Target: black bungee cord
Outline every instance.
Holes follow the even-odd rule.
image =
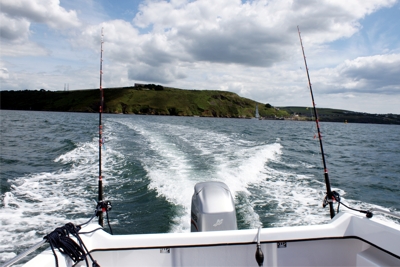
[[[57,249],[63,254],[67,255],[75,263],[85,260],[86,266],[89,267],[89,263],[86,256],[89,256],[92,262],[92,267],[101,267],[97,262],[91,255],[87,248],[84,244],[78,233],[81,228],[80,226],[76,226],[72,223],[68,223],[63,226],[56,228],[54,231],[44,237],[45,240],[49,243],[55,259],[57,267],[59,266],[58,262],[58,258],[56,254],[55,249]],[[74,236],[78,240],[79,244],[78,244],[72,239],[71,239],[70,235]]]
[[[373,217],[373,213],[369,210],[365,210],[357,209],[350,207],[342,202],[341,199],[340,194],[335,191],[332,191],[333,199],[338,203],[337,210],[336,212],[339,213],[340,204],[351,210],[366,214],[367,219],[368,218],[372,218]],[[325,208],[329,201],[328,196],[326,195],[323,202],[323,207]]]
[[[67,255],[75,263],[85,260],[86,266],[89,267],[89,263],[87,259],[88,255],[92,262],[92,267],[101,267],[97,262],[92,256],[80,237],[80,234],[88,234],[96,231],[102,229],[102,227],[97,228],[91,231],[79,233],[79,232],[83,226],[88,224],[97,216],[99,212],[106,211],[107,220],[108,224],[111,234],[113,234],[109,219],[108,211],[111,210],[111,201],[102,201],[98,203],[94,213],[91,218],[87,221],[81,224],[75,226],[72,222],[68,223],[61,227],[56,228],[55,230],[44,237],[45,240],[49,243],[55,259],[57,267],[59,266],[58,262],[58,258],[56,254],[55,249],[57,249],[63,254]],[[72,238],[71,240],[71,236],[75,237],[78,242],[77,244]]]

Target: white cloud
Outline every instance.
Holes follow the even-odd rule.
[[[348,60],[334,68],[328,68],[320,70],[316,72],[316,78],[314,84],[320,88],[325,93],[331,94],[335,93],[342,94],[351,94],[356,93],[394,95],[400,95],[400,54],[384,54],[365,57],[359,57],[352,60]]]
[[[0,80],[5,80],[9,78],[9,73],[7,68],[0,68]]]
[[[65,54],[78,58],[70,71],[60,78],[49,78],[60,74],[48,70],[47,76],[33,75],[36,79],[51,80],[48,84],[51,90],[62,80],[62,86],[70,75],[77,75],[77,88],[94,88],[98,79],[97,65],[100,46],[100,30],[104,28],[104,74],[105,86],[128,86],[137,81],[156,83],[182,88],[229,90],[258,101],[275,105],[310,105],[305,70],[298,68],[303,66],[296,25],[300,25],[307,55],[310,60],[312,81],[319,93],[330,94],[330,99],[340,99],[359,98],[364,91],[370,93],[397,94],[398,77],[393,74],[398,70],[398,53],[388,51],[375,51],[376,56],[368,57],[354,49],[351,55],[337,52],[328,45],[332,42],[353,36],[362,29],[361,23],[365,17],[385,7],[390,7],[397,1],[391,0],[376,0],[344,2],[327,0],[323,1],[311,0],[302,1],[290,0],[251,1],[229,0],[214,1],[210,0],[188,1],[183,0],[159,1],[146,1],[139,5],[139,11],[131,22],[118,19],[110,20],[103,14],[101,22],[84,19],[89,11],[81,10],[93,2],[86,1],[80,5],[69,5],[72,11],[68,11],[60,6],[58,1],[46,0],[53,15],[45,16],[42,11],[44,7],[36,0],[23,12],[17,6],[29,0],[11,2],[7,0],[8,10],[3,12],[3,16],[13,23],[2,33],[15,43],[30,40],[30,23],[43,23],[54,29],[60,29],[65,33],[61,19],[57,19],[53,14],[72,19],[72,23],[64,26],[72,27],[67,36],[62,34],[61,43],[66,37],[72,46]],[[37,46],[39,54],[55,56],[55,48]],[[21,55],[29,53],[29,48],[17,54],[17,46],[7,46],[7,54]],[[9,80],[13,78],[14,69],[6,65],[10,73]],[[20,13],[16,17],[9,15],[16,10]],[[26,42],[31,49],[36,45],[31,42]],[[93,75],[90,71],[79,72],[83,69],[95,70]],[[87,87],[83,75],[87,75]],[[82,20],[85,24],[77,27]],[[62,55],[63,62],[68,60]],[[388,58],[395,58],[392,63]],[[80,21],[76,14],[82,16]]]
[[[359,29],[358,20],[378,8],[391,5],[394,1],[371,1],[356,4],[357,12],[353,12],[351,8],[335,1],[316,2],[280,1],[255,1],[243,3],[239,0],[213,1],[152,1],[141,3],[139,11],[132,23],[120,20],[113,20],[102,23],[105,34],[105,53],[111,64],[124,64],[129,79],[165,83],[182,83],[183,78],[189,79],[191,74],[195,75],[202,71],[202,65],[210,63],[215,64],[227,71],[219,74],[229,73],[229,65],[269,67],[293,59],[293,52],[298,52],[298,42],[295,25],[300,24],[307,34],[305,38],[309,49],[317,50],[320,45],[326,42],[350,36]],[[99,42],[100,25],[94,25],[86,28],[73,42],[76,48],[82,46],[97,50]],[[217,87],[222,88],[239,88],[233,84],[241,83],[241,81],[232,80]],[[251,93],[250,88],[237,91]],[[227,74],[234,79],[237,75]],[[200,67],[199,71],[193,70]]]
[[[253,1],[243,3],[239,0],[230,0],[220,1],[202,0],[200,1],[154,1],[143,2],[139,7],[139,11],[132,23],[120,20],[113,20],[102,23],[105,34],[105,49],[110,62],[126,64],[130,78],[134,79],[138,76],[144,78],[143,71],[152,72],[148,76],[161,75],[159,81],[172,82],[188,75],[182,71],[174,71],[177,65],[187,63],[192,64],[196,62],[230,64],[269,67],[292,59],[293,53],[298,51],[298,42],[295,25],[300,24],[303,31],[307,33],[304,38],[307,43],[307,49],[314,50],[327,42],[350,36],[360,28],[358,20],[379,8],[393,4],[394,0],[359,2],[345,5],[336,1]],[[83,46],[96,50],[99,42],[100,25],[94,25],[86,28],[77,40],[72,41],[76,47]],[[138,75],[134,75],[132,64],[138,67],[139,63],[144,67]]]
[[[32,22],[41,23],[47,24],[49,27],[57,29],[66,29],[72,27],[76,27],[81,26],[75,10],[66,11],[62,6],[61,8],[59,0],[3,0],[1,7],[1,12],[6,14],[16,19],[27,20]]]
[[[56,90],[64,90],[64,84],[69,84],[69,90],[84,89],[93,89],[99,87],[99,75],[98,69],[94,67],[90,68],[74,68],[72,69],[66,66],[57,66],[56,71],[42,71],[38,72],[28,71],[14,71],[7,68],[7,77],[3,79],[1,85],[3,90],[22,90],[26,89],[33,90],[37,90],[42,89],[55,91]]]
[[[16,19],[11,17],[6,14],[2,13],[0,13],[0,22],[1,20],[0,29],[0,37],[3,39],[14,41],[23,41],[28,39],[30,23],[27,19],[23,18],[21,19]]]
[[[72,10],[68,11],[61,7],[58,0],[3,0],[1,3],[0,15],[1,25],[0,23],[1,50],[2,56],[10,56],[17,57],[29,55],[35,55],[37,56],[49,54],[49,51],[31,40],[33,33],[31,29],[33,23],[39,23],[44,24],[51,28],[65,30],[65,29],[77,27],[81,25],[77,16],[76,12]]]
[[[339,74],[347,79],[357,83],[353,88],[361,90],[365,90],[368,88],[370,92],[383,93],[389,94],[396,93],[400,94],[400,54],[387,54],[385,55],[378,55],[367,57],[359,57],[353,60],[347,60],[344,64],[340,66]]]
[[[166,69],[163,65],[157,66],[151,66],[143,64],[137,64],[129,66],[128,73],[128,78],[131,80],[141,81],[148,82],[166,84],[170,83],[179,79],[182,79],[186,77],[185,74],[179,72],[179,71],[176,67],[170,66]]]
[[[243,3],[239,0],[229,0],[221,1],[203,0],[201,1],[170,1],[146,2],[139,7],[140,11],[133,21],[137,27],[151,30],[151,36],[163,34],[167,41],[167,45],[180,49],[181,59],[193,61],[201,61],[227,63],[256,66],[269,66],[288,58],[288,49],[292,49],[294,44],[297,45],[296,25],[301,25],[302,30],[308,33],[305,39],[309,45],[318,45],[353,35],[360,27],[358,20],[377,9],[392,5],[395,1],[391,0],[383,1],[354,1],[349,5],[336,1],[254,1]]]
[[[26,42],[20,42],[8,44],[6,45],[2,44],[1,50],[1,54],[3,57],[8,56],[13,57],[34,56],[38,57],[39,56],[44,56],[49,54],[50,52],[46,49],[39,45],[33,42],[29,41],[24,41]]]

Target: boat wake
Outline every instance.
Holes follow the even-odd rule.
[[[105,199],[117,202],[120,206],[111,212],[111,224],[117,227],[117,233],[145,233],[163,231],[157,224],[160,216],[170,221],[163,222],[169,232],[188,232],[190,228],[190,206],[194,185],[199,182],[208,181],[221,181],[228,185],[235,198],[239,229],[318,224],[330,222],[329,212],[320,206],[325,195],[325,185],[319,177],[315,159],[309,160],[310,154],[304,156],[302,151],[296,151],[286,141],[276,137],[266,141],[263,135],[258,138],[247,128],[242,131],[240,127],[224,130],[211,128],[207,119],[195,118],[178,123],[169,120],[141,118],[137,115],[125,117],[110,117],[105,120],[105,149],[103,153],[103,166]],[[52,171],[26,174],[9,180],[10,190],[1,195],[0,220],[0,261],[5,261],[41,240],[45,234],[70,221],[77,223],[85,222],[93,213],[97,198],[98,154],[98,139],[94,138],[87,142],[73,142],[69,150],[63,152],[52,160],[57,163]],[[346,198],[346,192],[339,188],[332,188],[340,193],[342,200],[355,208],[386,208]],[[168,203],[155,215],[147,208],[155,201]],[[140,216],[145,214],[151,217],[143,217],[142,228],[138,227]],[[377,214],[382,220],[393,221],[393,220]],[[143,205],[137,203],[140,197]],[[153,218],[151,224],[147,218]],[[202,126],[206,121],[209,125]],[[158,205],[152,209],[159,209]]]
[[[158,196],[163,198],[176,207],[174,216],[171,220],[170,232],[187,232],[190,228],[190,206],[194,185],[199,182],[208,181],[220,181],[227,184],[235,198],[239,225],[239,229],[255,228],[259,226],[268,227],[274,227],[328,223],[330,219],[329,212],[322,210],[322,201],[325,195],[325,184],[308,172],[301,173],[303,169],[314,169],[314,165],[301,159],[288,163],[282,155],[284,149],[279,138],[270,143],[257,141],[250,141],[244,138],[239,134],[205,130],[198,127],[162,122],[154,122],[139,119],[131,120],[126,118],[114,121],[125,126],[140,137],[140,145],[153,152],[140,157],[141,164],[146,171],[146,176],[149,180],[148,188],[157,192]],[[335,188],[341,195],[345,197],[345,191]],[[357,207],[359,203],[349,201]]]
[[[46,234],[70,221],[77,224],[85,222],[93,213],[96,205],[98,166],[97,158],[98,148],[98,140],[94,137],[91,142],[74,144],[74,149],[59,156],[54,161],[59,163],[64,167],[53,172],[32,173],[25,176],[15,178],[11,182],[11,190],[3,195],[1,199],[0,218],[0,251],[0,261],[7,260],[43,239]],[[105,174],[113,173],[109,167],[116,166],[122,157],[118,152],[108,149],[104,164]],[[108,175],[107,183],[113,186],[113,175]]]

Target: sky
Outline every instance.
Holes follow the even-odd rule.
[[[334,108],[361,112],[385,114],[389,113],[400,114],[400,0],[248,0],[175,0],[165,1],[143,0],[0,0],[0,74],[1,90],[64,90],[67,84],[70,90],[99,88],[101,32],[103,28],[103,87],[132,86],[136,83],[150,83],[184,89],[202,89],[230,91],[262,103],[268,103],[274,106],[308,106],[312,105],[297,27],[299,25],[317,108]]]

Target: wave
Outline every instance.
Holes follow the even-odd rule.
[[[242,134],[234,133],[223,133],[213,130],[165,122],[153,122],[146,120],[135,120],[125,119],[117,121],[132,130],[144,140],[141,145],[154,152],[141,160],[149,180],[148,188],[157,192],[159,197],[163,197],[172,204],[178,207],[175,216],[172,220],[171,232],[185,232],[190,230],[190,202],[194,186],[197,182],[208,181],[221,181],[227,184],[235,198],[239,222],[239,228],[255,228],[261,225],[265,227],[273,227],[318,224],[330,222],[329,210],[322,210],[322,201],[325,195],[325,184],[315,178],[315,159],[308,161],[302,158],[288,161],[287,156],[283,158],[284,146],[279,138],[269,144],[264,142],[247,140]],[[345,196],[345,191],[337,188],[338,192]]]
[[[64,167],[51,172],[32,173],[24,176],[18,177],[8,181],[11,185],[10,191],[4,193],[1,198],[0,218],[0,234],[1,238],[0,243],[0,260],[6,260],[14,256],[16,251],[22,251],[40,241],[49,232],[71,220],[75,223],[82,223],[92,216],[96,204],[98,171],[98,139],[94,138],[91,142],[79,143],[75,144],[75,148],[53,159]],[[113,177],[113,171],[109,170],[123,156],[109,148],[104,156],[104,171],[108,177]],[[105,184],[110,183],[113,179],[106,179]]]
[[[323,210],[321,206],[325,193],[325,185],[318,170],[320,157],[315,155],[307,139],[297,139],[290,136],[296,129],[287,129],[282,126],[300,127],[305,124],[285,124],[281,122],[254,122],[250,120],[223,120],[128,116],[111,116],[105,119],[105,148],[103,152],[103,170],[106,199],[115,200],[121,206],[113,208],[110,222],[124,233],[139,233],[160,231],[187,232],[190,228],[190,203],[195,183],[206,181],[221,181],[227,184],[234,195],[240,229],[262,227],[274,227],[328,223],[330,219],[328,209]],[[42,239],[45,234],[71,220],[75,223],[85,222],[93,212],[97,196],[98,162],[98,138],[80,142],[64,137],[66,146],[55,146],[49,155],[56,155],[50,166],[41,170],[9,179],[10,189],[1,196],[0,219],[0,261],[5,260]],[[333,189],[340,193],[343,201],[356,208],[384,207],[357,200],[350,187],[345,186],[349,192],[342,190],[344,183]],[[264,123],[277,123],[276,130],[270,125],[269,142],[264,136]],[[9,161],[3,163],[13,167],[21,163]],[[88,131],[76,129],[76,136],[83,135]],[[382,220],[394,220],[378,215]],[[145,222],[149,218],[153,221],[151,225]],[[158,217],[165,218],[163,222],[157,221]],[[158,227],[161,222],[167,227]],[[46,160],[39,163],[45,166]],[[154,227],[158,230],[146,229]],[[132,215],[143,216],[138,218]]]
[[[151,156],[142,159],[147,175],[150,180],[149,188],[157,191],[159,195],[164,197],[171,203],[180,207],[181,209],[173,220],[174,224],[170,232],[182,232],[190,230],[190,202],[195,183],[205,181],[221,181],[226,183],[235,197],[240,193],[250,194],[247,188],[251,185],[260,183],[265,177],[265,163],[276,158],[282,152],[280,143],[268,144],[260,144],[225,134],[203,130],[197,128],[179,125],[144,122],[122,120],[118,121],[145,138],[149,149],[155,153]],[[259,225],[258,215],[248,206],[245,222],[250,225]]]

